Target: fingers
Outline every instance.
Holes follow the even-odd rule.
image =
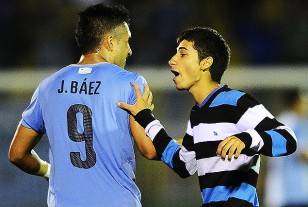
[[[152,112],[154,109],[154,104],[151,104],[149,107],[149,108]]]
[[[150,92],[149,87],[146,83],[145,88],[145,96],[147,96],[147,99],[145,99],[147,102],[148,107],[152,112],[154,109],[154,104],[152,104],[153,99],[153,95],[151,91]]]
[[[144,93],[143,98],[148,99],[149,95],[150,97],[151,92],[149,88],[148,84],[144,84]]]
[[[145,101],[146,100],[149,105],[151,105],[153,99],[153,95],[149,88],[148,84],[144,84],[144,93],[142,97]]]
[[[141,98],[142,98],[141,92],[139,87],[138,86],[135,82],[131,82],[131,83],[133,86],[136,92],[136,96],[137,100]]]
[[[235,158],[238,158],[241,152],[245,147],[245,144],[240,145],[239,148],[238,146],[235,154]]]
[[[230,162],[234,154],[234,157],[235,159],[239,157],[240,154],[245,147],[245,145],[241,140],[234,136],[232,136],[223,140],[218,146],[217,151],[217,155],[221,156],[223,160],[224,159],[225,159],[227,155]]]
[[[147,108],[151,110],[152,112],[154,109],[154,104],[152,104],[153,99],[153,95],[149,88],[148,84],[144,84],[144,93],[142,97],[145,102],[146,102],[147,106]]]
[[[150,92],[148,97],[147,100],[148,104],[151,105],[153,100],[153,96],[152,92]]]
[[[148,109],[152,110],[154,109],[154,105],[152,104],[153,96],[151,91],[150,90],[148,85],[146,83],[144,86],[144,93],[142,96],[140,88],[138,86],[135,82],[133,82],[130,84],[134,87],[136,94],[136,103],[133,105],[128,104],[123,102],[119,102],[118,101],[117,106],[124,110],[126,110],[132,114],[134,116],[139,112],[144,109]]]
[[[131,107],[132,106],[123,102],[118,102],[117,105],[119,107],[122,109],[130,111]]]
[[[220,143],[217,150],[217,154],[221,156],[224,160],[225,159],[228,152],[230,152],[231,153],[229,149],[230,149],[230,148],[234,142],[230,137],[228,138],[227,138]],[[228,154],[229,161],[232,158],[232,156],[231,158]]]

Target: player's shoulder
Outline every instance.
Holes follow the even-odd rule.
[[[146,82],[144,77],[141,74],[131,71],[125,69],[113,64],[106,64],[107,68],[108,67],[109,71],[113,72],[117,80],[120,81],[126,82],[127,81],[131,82],[133,81],[139,83],[137,82],[142,82],[142,83]]]
[[[61,76],[71,68],[71,65],[67,66],[66,66],[54,72],[47,77],[46,77],[40,82],[40,86],[43,86],[47,84],[58,77]]]
[[[41,93],[39,92],[44,91],[52,87],[55,81],[55,80],[60,79],[60,78],[66,76],[64,75],[70,73],[70,69],[72,68],[72,65],[68,65],[53,72],[48,76],[43,79],[39,84],[36,90],[36,93]]]

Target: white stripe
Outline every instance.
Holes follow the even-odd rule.
[[[260,170],[260,155],[255,166],[252,166],[251,169],[255,171],[255,172],[259,174]]]
[[[264,107],[264,106],[260,104],[252,108],[249,108],[243,115],[240,119],[237,124],[238,125],[242,127],[241,130],[244,131],[248,129],[254,129],[264,118],[268,117],[272,119],[275,117]]]
[[[252,149],[256,151],[258,151],[264,146],[264,142],[262,138],[261,137],[258,132],[252,129],[250,129],[244,132],[250,133],[248,134],[252,137],[252,141],[251,146],[248,146]]]
[[[254,160],[254,156],[258,156],[259,155],[250,156],[244,155],[246,154],[241,154],[236,160],[233,156],[230,162],[227,158],[224,160],[219,156],[197,160],[198,176],[201,176],[207,173],[222,172],[226,171],[239,170],[247,170],[251,168],[252,168],[253,160]],[[253,170],[257,170],[257,167],[256,169]]]
[[[208,124],[200,123],[200,124],[194,127],[193,130],[194,138],[194,142],[197,143],[209,141],[217,141],[222,140],[230,136],[241,132],[237,127],[237,125],[232,123],[222,123]]]
[[[280,126],[276,128],[279,129],[286,130],[287,132],[291,134],[291,137],[292,135],[295,140],[296,142],[297,140],[297,138],[293,130],[290,130],[292,129],[287,126],[285,124],[284,126]]]
[[[183,145],[179,153],[180,159],[181,160],[185,163],[186,168],[190,175],[192,175],[196,172],[197,168],[196,156],[194,151],[188,151]]]
[[[187,126],[187,128],[186,133],[190,135],[191,136],[193,136],[193,131],[191,127],[191,123],[189,119]]]
[[[160,122],[158,121],[160,120],[155,120],[151,122],[146,126],[145,131],[145,132],[149,138],[153,141],[158,132],[163,128],[164,128]]]

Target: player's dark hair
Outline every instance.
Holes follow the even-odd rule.
[[[125,22],[129,25],[129,13],[127,9],[123,6],[108,6],[104,4],[97,4],[92,6],[91,6],[82,11],[78,12],[79,18],[77,26],[75,33],[75,37],[78,45],[80,49],[83,54],[96,49],[100,42],[104,34],[111,31],[118,26]]]
[[[226,42],[223,38],[217,31],[210,28],[200,27],[194,27],[196,28],[191,28],[182,32],[177,39],[177,44],[180,44],[181,41],[186,40],[193,43],[193,47],[197,50],[199,59],[200,61],[205,58],[209,56],[213,57],[213,63],[209,70],[211,75],[212,80],[220,83],[222,75],[227,68],[230,61],[230,49]]]

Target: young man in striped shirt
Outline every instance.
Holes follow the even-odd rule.
[[[221,78],[229,63],[230,57],[230,50],[223,37],[214,30],[209,28],[192,28],[181,33],[177,40],[178,45],[176,54],[170,60],[171,71],[175,76],[173,80],[178,90],[188,90],[194,98],[196,103],[191,112],[182,146],[168,136],[162,125],[152,114],[150,108],[152,96],[146,85],[144,96],[140,95],[140,90],[136,84],[132,83],[137,93],[137,101],[135,105],[131,105],[121,102],[117,103],[119,107],[130,111],[135,118],[145,129],[146,134],[151,138],[158,154],[163,162],[179,175],[184,178],[197,172],[203,201],[203,207],[231,206],[236,207],[255,207],[259,206],[256,188],[260,165],[260,154],[274,157],[292,154],[296,149],[297,144],[295,135],[291,129],[275,119],[273,115],[266,110],[264,106],[257,101],[250,95],[242,91],[230,89],[225,85],[220,85]]]

